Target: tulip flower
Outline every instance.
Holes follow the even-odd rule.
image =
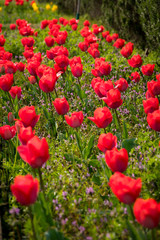
[[[109,186],[110,186],[112,191],[116,196],[119,200],[119,201],[124,203],[127,204],[131,204],[135,202],[136,198],[138,198],[139,195],[141,190],[142,185],[140,177],[136,180],[122,174],[123,173],[117,172],[111,176],[111,177],[109,181]]]
[[[22,91],[21,87],[16,86],[12,86],[9,92],[12,98],[15,99],[17,95],[18,100],[19,99],[21,98]]]
[[[19,153],[22,159],[26,162],[33,168],[41,168],[44,163],[49,159],[49,149],[48,144],[45,138],[40,139],[36,136],[33,136],[27,143],[27,145],[23,145],[18,147],[17,150]]]
[[[54,70],[54,74],[47,74],[42,76],[39,81],[39,86],[42,91],[46,93],[52,92],[54,90],[57,78],[56,77],[55,71]]]
[[[124,46],[125,40],[123,39],[118,38],[113,45],[114,47],[118,48],[118,49],[123,47]]]
[[[2,89],[2,90],[7,92],[10,91],[11,88],[13,84],[13,74],[5,74],[7,75],[2,75],[0,78],[0,89]]]
[[[132,75],[128,77],[132,80],[131,81],[139,82],[140,80],[140,74],[138,72],[134,72],[130,74]]]
[[[15,136],[16,132],[15,126],[12,126],[12,127],[9,125],[5,125],[1,127],[0,128],[0,133],[1,137],[5,140],[9,140],[13,138]]]
[[[153,199],[144,199],[138,198],[134,204],[133,208],[133,212],[137,221],[144,227],[151,229],[157,227],[160,221],[160,203],[158,203]]]
[[[36,115],[35,108],[34,106],[26,106],[22,108],[21,108],[18,113],[18,114],[20,118],[20,120],[24,126],[25,127],[31,126],[33,128],[36,124],[38,121],[40,117],[40,115]]]
[[[112,89],[107,92],[107,97],[103,97],[102,100],[111,108],[115,109],[122,105],[123,101],[121,98],[121,94],[119,90],[117,89]]]
[[[30,139],[34,137],[35,131],[33,131],[31,127],[26,127],[28,128],[21,127],[19,132],[18,137],[22,145],[27,145],[27,143]]]
[[[156,131],[160,131],[160,110],[157,110],[151,113],[148,113],[147,117],[147,121],[149,125],[152,129]]]
[[[69,110],[69,105],[65,97],[61,98],[63,99],[57,98],[52,102],[54,106],[56,111],[59,115],[63,115],[67,113]]]
[[[32,204],[34,204],[37,199],[39,190],[39,183],[38,179],[35,178],[35,180],[31,175],[27,174],[29,175],[23,176],[20,175],[15,177],[14,182],[11,186],[11,190],[12,194],[16,197],[16,199],[21,205],[28,206]]]
[[[142,73],[147,76],[151,76],[152,75],[154,70],[155,64],[151,65],[153,64],[146,64],[148,65],[143,65],[142,68]]]
[[[48,36],[45,38],[45,42],[48,47],[52,47],[54,44],[54,38],[50,36]]]
[[[129,65],[134,68],[139,68],[142,64],[143,61],[142,60],[140,55],[135,55],[130,59],[128,61]]]
[[[150,98],[146,100],[143,100],[143,104],[144,110],[146,114],[151,113],[155,112],[154,111],[159,109],[159,103],[158,98]]]
[[[148,90],[155,96],[160,95],[160,81],[156,81],[152,80],[153,81],[147,82],[147,84]]]
[[[126,169],[128,165],[128,153],[126,149],[124,149],[124,148],[118,151],[118,150],[119,149],[115,148],[111,150],[107,150],[105,154],[105,159],[108,166],[112,171],[113,172],[124,172]]]
[[[65,115],[65,119],[68,125],[72,127],[72,128],[76,128],[80,126],[82,124],[83,120],[83,115],[82,111],[78,111],[80,112],[74,112],[70,115],[72,116],[70,117],[67,115]]]
[[[111,123],[113,118],[111,113],[109,109],[106,107],[102,107],[104,108],[97,108],[94,112],[94,117],[88,117],[88,119],[89,119],[95,123],[99,128],[105,128]]]
[[[117,137],[115,136],[111,133],[104,134],[104,133],[100,135],[98,140],[98,144],[97,146],[101,152],[102,151],[104,154],[107,150],[111,150],[116,147],[117,147]]]
[[[128,82],[123,78],[121,78],[115,82],[115,85],[117,89],[121,92],[127,91],[126,90],[128,87]]]

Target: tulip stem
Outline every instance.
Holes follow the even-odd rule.
[[[9,99],[9,100],[11,104],[11,107],[14,111],[14,108],[11,96],[9,93],[10,92],[7,92]]]
[[[133,221],[135,221],[135,216],[134,218],[133,210],[131,204],[129,204],[129,207],[132,218]]]
[[[15,166],[16,164],[17,158],[17,154],[18,140],[18,134],[17,132],[16,145],[16,152],[15,156],[13,170]]]
[[[44,186],[42,177],[42,173],[40,168],[38,168],[38,172],[39,176],[41,189],[43,193],[45,199],[46,201],[46,198]]]
[[[39,91],[39,95],[41,92],[41,90],[39,86],[39,83],[37,75],[35,76],[38,87]]]
[[[151,232],[152,236],[152,240],[155,240],[156,238],[155,229],[152,229]]]
[[[78,79],[78,83],[79,83],[81,89],[81,84],[79,78],[77,78]]]
[[[33,218],[32,210],[30,206],[27,208],[29,209],[29,213],[31,221],[31,223],[33,234],[33,239],[36,240],[37,240],[36,231],[35,230]]]
[[[118,116],[117,110],[115,108],[115,112],[118,123],[120,132],[121,134],[121,139],[122,137],[122,131],[120,123],[120,120]]]
[[[57,99],[58,97],[58,95],[55,87],[54,89],[56,97]]]
[[[106,128],[104,128],[104,132],[106,135]]]

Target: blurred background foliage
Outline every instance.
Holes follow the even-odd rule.
[[[160,0],[116,0],[112,1],[108,0],[91,0],[89,1],[85,0],[81,0],[80,13],[82,15],[87,15],[92,19],[99,18],[100,22],[108,29],[114,28],[119,34],[121,38],[125,38],[127,40],[134,40],[138,45],[144,49],[147,48],[160,50]],[[77,0],[56,0],[57,3],[61,11],[67,14],[76,14]]]

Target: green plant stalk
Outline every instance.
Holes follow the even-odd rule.
[[[33,238],[34,240],[38,240],[36,234],[35,228],[33,220],[33,216],[31,207],[29,205],[28,207],[29,213],[31,221],[32,230],[33,234]]]
[[[45,188],[44,190],[44,185],[42,177],[42,173],[40,168],[38,168],[38,172],[40,183],[41,189],[43,193],[45,199],[46,201]]]
[[[9,100],[10,101],[12,110],[14,110],[14,107],[11,96],[9,93],[10,92],[7,92]]]
[[[121,141],[122,139],[122,129],[120,124],[120,120],[118,116],[117,110],[115,108],[115,112],[118,123],[120,132],[121,134]]]
[[[18,140],[18,134],[17,132],[16,143],[16,152],[15,156],[13,170],[15,166],[16,164],[17,158],[17,154]]]

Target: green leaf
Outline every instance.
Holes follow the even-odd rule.
[[[101,166],[100,162],[96,159],[89,161],[89,166],[91,166],[97,168]]]
[[[43,111],[46,118],[47,119],[49,119],[49,115],[45,107],[42,106]]]
[[[99,173],[98,175],[97,173],[93,175],[92,180],[96,185],[101,186],[102,182],[101,184],[101,178],[100,180]]]
[[[135,143],[136,139],[137,138],[132,138],[130,139],[125,139],[122,143],[122,148],[125,148],[128,152],[129,153],[133,147],[134,148],[137,144]]]
[[[123,138],[126,139],[128,138],[128,134],[127,127],[125,123],[125,121],[123,121]]]
[[[81,153],[82,153],[81,141],[78,133],[76,132],[75,131],[75,135],[78,147]]]
[[[48,230],[47,232],[45,232],[44,236],[45,234],[45,239],[48,240],[68,240],[68,239],[64,237],[62,233],[57,231],[56,229],[52,229]]]
[[[134,226],[134,225],[130,223],[131,222],[127,220],[126,223],[128,229],[130,233],[130,235],[132,239],[133,240],[145,240],[145,237],[143,233],[141,232],[143,231],[137,231],[137,230]]]
[[[86,147],[83,151],[83,153],[85,160],[91,155],[91,151],[92,151],[94,145],[94,141],[95,135],[94,135],[92,136],[91,136],[88,143]]]

